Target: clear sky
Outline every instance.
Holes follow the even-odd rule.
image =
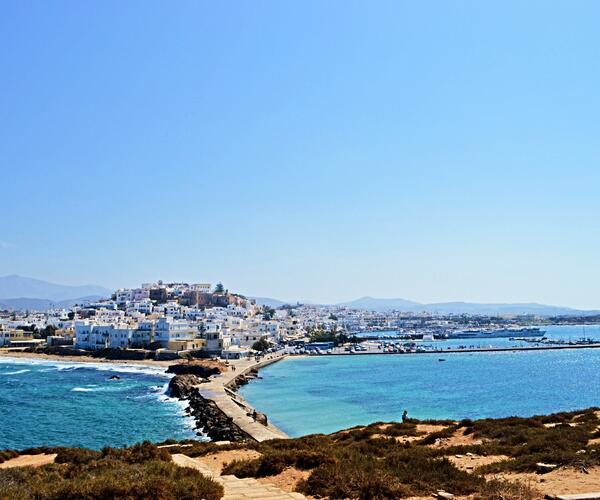
[[[154,279],[222,282],[233,291],[292,300],[339,301],[367,295],[426,301],[532,301],[588,308],[600,308],[600,2],[590,1],[264,1],[4,1],[0,7],[0,274],[19,274],[63,283],[131,286]]]

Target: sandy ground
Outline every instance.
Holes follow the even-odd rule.
[[[220,475],[224,465],[234,461],[235,460],[248,460],[258,458],[262,455],[254,450],[229,450],[206,455],[207,456],[199,457],[215,474]]]
[[[6,461],[0,464],[0,469],[5,469],[9,468],[18,467],[32,466],[36,467],[48,464],[53,463],[57,455],[55,454],[39,454],[37,455],[22,455],[12,459]]]
[[[451,456],[446,457],[458,468],[472,473],[475,468],[497,462],[509,459],[509,457],[504,455],[492,455],[488,456],[470,455]]]
[[[444,448],[454,446],[459,446],[478,445],[482,444],[482,439],[475,439],[472,434],[465,434],[465,428],[459,429],[449,438],[440,439],[437,443],[429,446],[439,448]]]
[[[297,484],[302,480],[307,479],[310,474],[310,471],[304,471],[291,467],[289,467],[279,474],[274,476],[270,476],[256,479],[261,483],[267,485],[272,484],[284,491],[289,492],[294,492]]]
[[[403,444],[409,443],[413,442],[418,441],[424,438],[428,435],[442,430],[448,426],[442,425],[417,424],[416,429],[419,434],[415,436],[390,436],[383,434],[373,434],[370,439],[384,438],[395,439],[398,443]],[[384,424],[378,427],[383,430],[384,430],[394,424]]]
[[[258,452],[253,450],[229,450],[210,454],[200,458],[205,465],[214,473],[217,475],[221,474],[223,466],[235,460],[248,460],[258,458],[262,455]],[[273,485],[287,492],[293,492],[297,483],[301,480],[306,479],[310,473],[309,471],[303,471],[289,467],[280,474],[256,479],[261,483],[267,485]]]
[[[505,473],[485,476],[489,479],[493,477],[512,481],[519,480],[538,490],[544,494],[575,494],[600,492],[600,467],[593,467],[588,469],[589,474],[585,474],[578,469],[568,467],[564,467],[546,474],[524,473]]]

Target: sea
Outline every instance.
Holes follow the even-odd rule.
[[[102,363],[84,363],[22,359],[9,359],[2,357],[0,361],[0,449],[20,449],[45,445],[50,446],[68,446],[100,449],[105,446],[121,447],[145,440],[159,442],[170,438],[179,439],[196,438],[193,420],[184,414],[185,404],[167,395],[167,389],[170,376],[164,373],[164,369],[144,366]],[[117,375],[119,380],[110,380],[112,375]]]
[[[405,409],[410,417],[424,419],[452,419],[535,415],[600,405],[600,349],[570,349],[566,350],[450,353],[444,350],[462,345],[509,347],[516,344],[508,339],[460,340],[426,342],[440,352],[429,354],[401,354],[291,357],[260,370],[260,377],[239,390],[252,405],[269,416],[270,420],[291,436],[330,432],[370,422],[399,420]],[[46,445],[78,446],[99,449],[105,446],[123,446],[146,440],[157,442],[169,439],[196,438],[193,420],[184,413],[185,404],[166,395],[169,376],[160,368],[132,365],[2,358],[0,364],[0,449],[18,449]],[[548,338],[572,341],[586,336],[600,341],[600,326],[544,326]],[[111,375],[119,375],[119,380],[111,380]]]
[[[267,414],[272,422],[292,437],[313,433],[327,433],[357,425],[381,421],[398,421],[405,409],[410,417],[422,419],[450,419],[525,416],[580,409],[600,405],[600,349],[569,349],[565,350],[456,353],[443,353],[444,349],[465,345],[508,347],[515,344],[507,339],[485,339],[485,345],[476,339],[427,342],[441,352],[432,354],[317,356],[289,358],[262,369],[258,379],[241,388],[240,394],[257,409]],[[574,340],[584,337],[600,340],[600,326],[560,326],[544,327],[549,339]]]

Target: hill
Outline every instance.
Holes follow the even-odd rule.
[[[14,275],[0,277],[0,301],[4,299],[25,298],[45,299],[51,301],[60,301],[78,299],[82,297],[95,296],[106,297],[110,295],[111,291],[103,287],[95,285],[85,285],[75,286],[58,284],[36,279]]]
[[[596,491],[600,473],[600,457],[594,444],[600,422],[598,408],[528,417],[452,421],[407,419],[403,422],[379,422],[327,434],[317,434],[288,439],[232,442],[169,441],[156,445],[146,442],[126,448],[105,448],[100,451],[79,448],[41,447],[19,451],[0,450],[0,498],[81,498],[99,499],[108,497],[133,499],[220,498],[346,498],[468,498],[474,500],[541,500],[545,498],[563,498],[564,491],[580,494],[580,498],[598,498],[588,492]],[[38,463],[36,468],[23,466]]]
[[[549,316],[590,316],[600,314],[599,310],[583,310],[561,306],[550,305],[535,303],[475,303],[458,301],[454,302],[422,303],[401,298],[377,298],[369,296],[365,296],[354,300],[329,305],[369,311],[382,312],[394,311],[419,313],[426,312],[444,314],[497,315],[526,315]],[[290,303],[273,298],[261,297],[253,297],[257,304],[277,308]],[[310,304],[310,301],[302,301],[303,304]]]
[[[531,303],[485,303],[449,302],[426,304],[399,298],[383,298],[363,297],[353,301],[336,304],[345,307],[382,312],[394,310],[404,312],[427,312],[445,314],[497,315],[525,315],[529,314],[541,316],[592,315],[599,314],[595,309],[589,311],[559,306]]]
[[[61,301],[52,301],[47,299],[25,298],[0,299],[0,309],[26,311],[24,310],[37,311],[46,311],[50,309],[56,309],[69,308],[77,304],[81,304],[87,302],[92,302],[104,298],[104,296],[93,295],[91,296],[81,297],[74,299],[69,299]]]
[[[284,305],[289,304],[289,302],[282,301],[277,299],[265,297],[251,297],[251,299],[255,300],[256,304],[273,308],[278,308]]]
[[[340,303],[335,305],[351,308],[378,311],[387,311],[391,310],[404,311],[417,311],[422,310],[422,304],[409,300],[398,298],[375,298],[368,296],[366,296],[352,301]]]

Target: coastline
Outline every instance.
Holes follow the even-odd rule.
[[[196,420],[198,430],[204,437],[209,435],[203,428],[203,420],[208,414],[210,418],[215,418],[217,413],[221,413],[225,420],[256,441],[262,441],[268,439],[276,439],[289,438],[286,434],[271,423],[266,425],[254,420],[251,416],[255,409],[248,403],[235,390],[241,380],[246,378],[250,373],[287,357],[285,354],[274,354],[257,362],[254,358],[243,360],[228,360],[228,369],[219,375],[212,376],[208,381],[194,386],[195,392],[179,399],[187,402],[189,406],[186,412]],[[87,356],[51,355],[47,354],[0,349],[0,363],[4,360],[18,361],[24,360],[48,362],[79,363],[99,366],[106,365],[107,368],[117,366],[128,367],[149,368],[164,370],[164,375],[169,376],[172,381],[177,375],[166,372],[167,368],[172,365],[186,363],[184,359],[176,360],[155,361],[147,360],[112,360]]]
[[[45,361],[51,361],[81,363],[118,365],[141,366],[156,368],[167,368],[171,365],[180,363],[182,360],[161,361],[145,360],[113,360],[102,358],[96,358],[87,355],[81,356],[76,356],[36,353],[20,351],[12,351],[5,349],[0,349],[0,362],[4,359],[27,359]]]

